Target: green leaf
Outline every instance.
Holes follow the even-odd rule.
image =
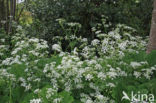
[[[58,94],[62,97],[63,97],[62,103],[73,103],[74,99],[73,98],[71,95],[71,93],[64,91]]]

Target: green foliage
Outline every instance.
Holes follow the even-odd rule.
[[[7,33],[3,30],[5,29],[0,28],[0,63],[2,59],[3,61],[6,57],[7,59],[7,57],[9,54],[9,42],[10,44],[9,40],[10,36],[6,34]]]
[[[148,62],[150,66],[154,66],[156,63],[156,58],[155,60],[156,56],[156,51],[153,51],[149,54],[147,54],[143,51],[140,52],[136,54],[137,53],[126,53],[126,55],[123,59],[123,61],[128,62],[126,63],[130,63],[132,61],[138,61],[136,62],[147,61]]]
[[[0,49],[0,103],[36,103],[37,101],[40,103],[127,103],[130,101],[121,100],[123,96],[123,90],[130,96],[131,91],[150,94],[149,93],[156,95],[156,89],[154,88],[156,85],[156,51],[152,51],[149,55],[145,53],[145,49],[147,42],[147,38],[138,36],[131,36],[137,34],[136,29],[140,29],[140,22],[146,18],[138,19],[142,14],[135,16],[132,11],[140,12],[141,4],[147,1],[126,0],[128,1],[121,0],[117,1],[113,0],[106,1],[96,0],[87,0],[83,1],[77,0],[37,0],[31,2],[30,11],[33,13],[34,19],[33,23],[30,27],[32,28],[33,32],[39,38],[32,37],[31,33],[19,26],[15,27],[16,31],[10,38],[11,44],[10,49],[7,48],[8,46],[4,39],[5,34],[4,32],[0,33],[3,34],[0,39],[1,44]],[[134,29],[126,25],[131,25],[135,27]],[[132,25],[134,24],[133,20],[136,21],[136,25]],[[119,22],[128,24],[118,24]],[[52,55],[48,50],[53,52]],[[49,42],[48,46],[47,40]]]
[[[62,101],[64,101],[61,103],[73,103],[74,99],[73,98],[69,92],[64,91],[59,94],[63,99]]]
[[[149,55],[147,55],[146,59],[151,66],[152,66],[156,64],[156,51],[152,51]]]
[[[136,77],[132,76],[133,72],[137,70],[138,69],[134,69],[130,66],[124,67],[124,64],[119,64],[119,61],[129,64],[133,61],[141,62],[142,61],[146,61],[146,59],[149,63],[150,64],[146,66],[146,68],[151,68],[150,67],[155,65],[155,58],[154,58],[156,55],[153,55],[156,53],[154,50],[152,53],[147,55],[145,52],[133,53],[125,53],[125,56],[122,58],[112,58],[106,59],[106,58],[100,62],[103,68],[102,70],[98,71],[94,69],[85,73],[84,74],[84,78],[88,73],[91,74],[95,75],[94,79],[92,81],[96,87],[100,88],[100,91],[102,95],[109,96],[109,98],[115,100],[115,102],[120,103],[127,103],[130,101],[121,101],[122,95],[123,97],[122,92],[125,91],[129,96],[131,92],[132,91],[136,92],[141,91],[141,93],[147,93],[147,94],[151,93],[155,95],[156,95],[156,89],[154,88],[156,85],[156,80],[154,76],[152,76],[150,80],[148,80],[143,77],[139,78],[134,78]],[[62,60],[63,58],[56,55],[57,56],[53,56],[50,58],[46,58],[40,59],[37,63],[32,65],[32,70],[35,65],[36,65],[38,69],[43,70],[46,64],[51,64],[49,67],[52,68],[56,70],[58,72],[55,73],[59,73],[63,76],[62,77],[58,79],[59,85],[58,83],[59,90],[55,89],[50,83],[51,82],[47,80],[51,78],[52,77],[44,77],[49,75],[47,75],[41,72],[39,72],[40,74],[37,74],[38,71],[32,75],[42,78],[42,82],[40,82],[39,86],[34,83],[32,83],[33,88],[29,91],[25,91],[23,86],[22,88],[17,82],[16,86],[11,86],[12,88],[12,102],[28,103],[29,102],[35,98],[41,98],[42,102],[45,103],[54,103],[51,101],[53,101],[60,98],[61,102],[59,103],[80,103],[84,100],[84,101],[87,100],[79,95],[82,93],[89,94],[95,92],[95,90],[89,86],[90,82],[82,79],[83,81],[84,88],[80,89],[73,88],[71,92],[64,91],[64,86],[62,85],[60,80],[64,79],[68,76],[66,76],[60,72],[63,70],[57,70],[57,66],[60,66],[64,64],[62,64]],[[96,72],[100,72],[99,73],[104,71],[105,73],[110,72],[109,67],[108,69],[107,64],[111,65],[113,69],[114,68],[118,67],[120,68],[124,71],[130,75],[126,76],[120,76],[116,78],[113,81],[109,76],[106,80],[102,80],[98,78]],[[12,68],[7,71],[12,74],[14,74],[18,79],[19,77],[28,78],[24,75],[28,76],[24,70],[25,68],[25,64],[15,64],[10,67]],[[5,88],[5,87],[10,85],[5,83],[4,79],[0,79],[0,84],[1,92],[0,90],[1,99],[2,103],[7,101],[9,97],[9,89]],[[113,87],[105,86],[110,83],[112,83],[117,86]],[[87,67],[89,65],[88,63],[84,63],[83,68]],[[54,63],[52,62],[57,62],[57,63],[54,68],[53,67],[51,63]],[[74,58],[67,58],[73,60],[73,61],[74,66],[76,62]],[[37,94],[34,92],[38,87],[39,89]],[[69,72],[73,70],[69,68],[68,68],[67,72]],[[141,66],[141,70],[145,68],[144,66]],[[75,78],[71,77],[69,78],[72,80]],[[95,64],[90,64],[94,67]],[[53,69],[52,71],[49,71],[49,73],[52,73]],[[81,101],[80,102],[80,97],[83,100]],[[96,99],[96,102],[100,100]],[[99,98],[97,97],[92,97],[94,98]],[[44,76],[40,76],[42,74]],[[76,84],[72,84],[73,86]],[[49,97],[47,96],[49,93]],[[65,64],[66,65],[69,63]]]
[[[127,1],[123,0],[111,0],[117,2],[114,4],[107,5],[102,7],[107,9],[104,11],[107,16],[108,16],[110,20],[113,24],[118,23],[122,23],[134,28],[137,30],[138,34],[143,35],[148,35],[150,30],[151,17],[153,6],[153,0],[125,0]]]
[[[25,71],[26,67],[26,65],[24,64],[15,64],[10,67],[13,68],[8,71],[12,74],[15,74],[16,76],[16,78],[23,77],[21,76],[25,77],[26,75],[24,71]]]
[[[29,10],[32,14],[33,18],[33,23],[31,27],[30,34],[34,36],[42,38],[48,41],[49,45],[54,43],[53,38],[56,36],[68,35],[60,28],[62,28],[56,20],[60,18],[64,19],[69,23],[73,22],[74,23],[76,22],[81,24],[82,26],[80,30],[79,30],[77,34],[78,38],[80,36],[85,37],[89,39],[89,41],[95,38],[96,38],[96,34],[92,31],[92,27],[98,27],[100,22],[101,23],[102,23],[101,19],[102,19],[101,15],[103,15],[107,16],[106,20],[104,20],[105,23],[102,29],[106,33],[114,28],[118,23],[125,24],[136,29],[137,33],[134,34],[137,35],[148,35],[149,33],[151,19],[153,0],[141,0],[143,1],[137,0],[106,0],[75,0],[56,0],[58,1],[52,0],[35,0],[37,1],[32,1],[30,5],[29,6]],[[65,47],[69,42],[66,42],[62,45]],[[106,27],[110,22],[110,27]],[[73,33],[72,31],[69,35],[71,36]]]

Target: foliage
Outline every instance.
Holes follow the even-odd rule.
[[[4,103],[8,102],[13,103],[56,103],[128,103],[125,100],[121,101],[123,95],[122,92],[125,91],[129,96],[131,91],[144,93],[156,95],[156,91],[155,86],[156,80],[154,75],[156,74],[156,60],[155,62],[156,54],[155,56],[156,51],[154,51],[150,54],[146,54],[144,51],[147,43],[145,38],[137,36],[131,36],[130,34],[135,32],[135,29],[128,27],[129,26],[119,24],[113,30],[108,32],[107,34],[98,27],[91,28],[96,33],[97,38],[91,41],[91,44],[88,44],[87,38],[80,38],[73,34],[79,45],[73,45],[71,52],[64,52],[62,48],[61,42],[61,37],[58,36],[58,43],[51,46],[52,51],[53,50],[54,54],[48,56],[48,50],[49,48],[46,40],[26,36],[26,32],[21,26],[17,26],[16,33],[11,37],[12,49],[7,55],[4,50],[0,63],[0,103]],[[67,36],[72,32],[71,29],[66,30]],[[67,39],[70,44],[73,40]],[[4,47],[7,45],[3,42]]]
[[[99,23],[102,24],[101,18],[102,19],[101,15],[103,15],[107,16],[106,21],[105,19],[106,24],[102,27],[102,31],[105,33],[112,30],[118,23],[125,24],[136,29],[138,31],[132,35],[148,35],[150,30],[149,31],[151,19],[152,9],[153,0],[122,0],[34,0],[36,1],[32,1],[28,7],[29,8],[28,10],[32,13],[33,19],[33,23],[30,29],[29,28],[31,35],[42,38],[48,41],[49,44],[54,44],[53,38],[56,36],[60,36],[64,35],[66,36],[65,32],[62,30],[59,24],[56,20],[57,19],[61,18],[65,19],[68,23],[80,23],[82,26],[80,30],[78,31],[77,36],[78,37],[88,38],[89,42],[90,41],[96,38],[96,34],[92,31],[92,27],[96,27],[99,26]],[[65,44],[64,48],[65,47],[69,48]],[[107,25],[110,24],[109,28]],[[33,31],[32,29],[33,26]]]
[[[68,0],[28,0],[27,8],[29,8],[29,12],[25,11],[24,13],[31,13],[33,20],[32,24],[25,22],[24,17],[19,19],[21,24],[27,26],[24,28],[15,22],[13,22],[12,28],[14,32],[8,35],[1,28],[0,32],[0,103],[128,103],[131,101],[121,100],[125,91],[130,98],[131,92],[138,93],[143,93],[156,95],[156,77],[155,79],[156,71],[156,51],[152,51],[149,55],[144,52],[147,45],[147,36],[141,37],[139,33],[146,34],[145,26],[149,25],[150,16],[147,14],[151,12],[151,5],[153,0],[126,0],[128,1],[122,0]],[[144,8],[148,1],[149,5]],[[149,102],[144,100],[141,102]],[[139,13],[143,10],[142,14]]]
[[[9,45],[8,41],[9,37],[2,28],[1,30],[0,28],[0,62],[8,56],[9,46]]]

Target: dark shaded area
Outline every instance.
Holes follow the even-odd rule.
[[[33,19],[33,23],[28,30],[29,32],[29,36],[33,36],[41,38],[47,40],[50,46],[55,43],[58,42],[53,40],[54,35],[55,36],[61,36],[63,39],[66,35],[65,32],[62,30],[57,20],[55,19],[61,18],[65,19],[68,22],[76,22],[81,23],[82,27],[76,34],[77,38],[81,36],[86,38],[90,41],[96,38],[96,36],[94,32],[92,32],[91,28],[93,27],[97,27],[99,22],[100,23],[101,23],[102,15],[106,16],[106,23],[107,25],[110,21],[112,25],[108,28],[104,28],[104,24],[100,29],[106,33],[112,30],[116,25],[117,24],[125,24],[136,29],[138,31],[135,33],[131,35],[136,35],[145,36],[149,35],[151,19],[152,10],[153,6],[153,0],[143,0],[136,2],[136,0],[105,0],[84,0],[86,1],[80,0],[35,0],[37,1],[32,1],[28,7],[26,8],[32,13]],[[67,48],[68,44],[68,41],[64,40],[63,41],[63,47]]]

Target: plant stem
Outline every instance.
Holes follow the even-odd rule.
[[[11,84],[12,86],[12,81],[10,81],[9,86],[10,92],[9,103],[12,103],[12,99],[11,94],[12,96],[12,91]]]

